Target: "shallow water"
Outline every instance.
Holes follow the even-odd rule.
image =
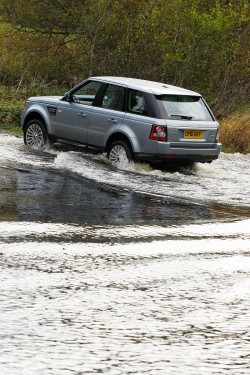
[[[103,156],[55,149],[42,153],[29,151],[23,146],[20,138],[0,136],[0,313],[0,373],[4,375],[56,375],[105,373],[113,375],[122,374],[250,374],[250,321],[249,317],[250,281],[249,156],[223,154],[219,160],[209,165],[198,165],[195,170],[168,172],[152,170],[148,165],[136,164],[119,168],[111,167]]]

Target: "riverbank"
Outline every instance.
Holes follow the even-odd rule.
[[[236,113],[223,119],[220,123],[220,140],[223,145],[223,152],[233,153],[237,152],[241,153],[246,154],[250,152],[250,110],[242,113]]]

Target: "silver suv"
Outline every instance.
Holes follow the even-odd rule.
[[[119,162],[121,158],[151,161],[161,161],[171,159],[180,159],[184,161],[210,162],[218,158],[221,148],[218,138],[219,125],[211,111],[201,95],[195,92],[166,84],[130,78],[116,77],[91,77],[71,90],[62,97],[53,96],[35,97],[29,98],[21,117],[21,125],[24,132],[24,143],[34,148],[41,149],[45,147],[48,142],[60,142],[75,145],[83,145],[96,148],[102,152],[106,152],[109,159],[114,162]]]

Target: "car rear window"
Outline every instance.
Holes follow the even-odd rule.
[[[186,120],[204,120],[209,121],[214,120],[205,103],[201,97],[199,96],[175,95],[157,95],[156,98],[160,107],[163,117],[166,118]]]

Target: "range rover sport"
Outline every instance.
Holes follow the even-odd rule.
[[[132,78],[116,77],[91,77],[78,85],[62,96],[50,96],[32,97],[28,99],[24,110],[21,116],[21,124],[24,134],[24,143],[33,148],[40,149],[45,148],[48,142],[60,142],[75,145],[82,145],[95,148],[107,153],[107,157],[114,163],[118,162],[121,158],[150,161],[158,161],[178,159],[184,161],[209,162],[218,158],[221,148],[218,137],[219,125],[207,104],[200,94],[195,92],[171,85]]]

